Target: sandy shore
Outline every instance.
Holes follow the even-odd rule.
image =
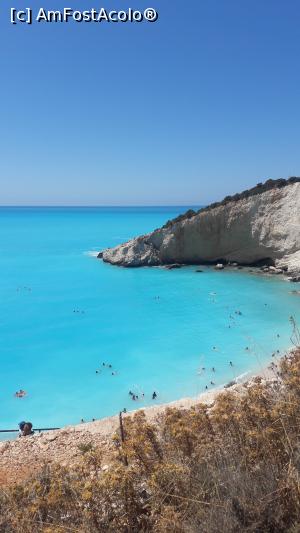
[[[32,436],[13,440],[0,442],[0,484],[13,483],[38,472],[44,464],[58,463],[61,465],[74,464],[82,459],[82,446],[91,444],[95,447],[100,446],[103,454],[104,469],[108,468],[105,461],[109,456],[113,447],[110,437],[119,429],[119,415],[72,426],[67,426],[59,430],[39,433]],[[276,373],[269,367],[263,368],[261,372],[254,374],[249,373],[241,377],[239,381],[229,389],[224,387],[211,390],[194,398],[185,398],[165,404],[159,404],[135,410],[124,414],[124,418],[131,416],[139,410],[143,410],[149,421],[153,421],[169,407],[181,409],[187,409],[200,403],[213,404],[216,396],[225,390],[233,390],[238,393],[245,382],[251,380],[255,375],[259,375],[265,380],[275,379]]]

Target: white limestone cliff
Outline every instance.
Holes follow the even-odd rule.
[[[270,180],[264,184],[234,197],[229,197],[219,204],[215,204],[197,213],[191,212],[168,223],[163,227],[151,233],[134,239],[117,247],[105,250],[98,255],[106,262],[127,267],[148,266],[177,263],[182,264],[194,264],[222,262],[237,262],[244,265],[267,261],[295,275],[300,273],[300,181],[298,177],[288,181],[282,180],[274,181]]]

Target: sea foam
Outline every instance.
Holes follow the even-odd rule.
[[[90,251],[86,251],[85,250],[84,255],[94,257],[98,257],[99,251],[92,250]]]

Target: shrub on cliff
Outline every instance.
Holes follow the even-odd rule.
[[[3,488],[0,492],[0,531],[21,533],[44,532],[146,532],[240,532],[295,532],[300,530],[300,441],[300,351],[296,350],[291,356],[284,358],[277,370],[274,366],[274,381],[267,384],[258,378],[239,393],[228,391],[218,396],[212,408],[202,405],[186,410],[168,409],[155,424],[149,424],[143,411],[124,419],[124,438],[114,437],[115,451],[104,469],[100,449],[90,449],[83,455],[81,465],[70,469],[61,467],[45,468],[38,477],[12,488]]]
[[[270,179],[266,180],[264,183],[259,183],[255,186],[250,189],[248,189],[230,196],[226,196],[223,200],[219,202],[215,202],[201,209],[196,212],[193,210],[189,210],[185,213],[173,219],[168,221],[163,227],[168,228],[181,221],[189,219],[201,212],[209,211],[218,207],[224,206],[229,203],[234,202],[248,198],[262,193],[274,189],[279,189],[292,184],[300,182],[300,177],[291,177],[287,179],[280,178],[276,180]]]

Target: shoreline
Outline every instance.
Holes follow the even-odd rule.
[[[270,361],[268,366],[264,366],[260,371],[255,370],[246,372],[235,378],[235,383],[223,384],[206,392],[202,392],[196,396],[189,396],[163,403],[159,403],[142,407],[141,406],[121,414],[124,418],[134,416],[137,412],[144,411],[147,419],[152,420],[163,412],[168,408],[187,409],[202,403],[208,404],[212,404],[218,395],[228,391],[234,391],[238,392],[247,382],[250,382],[256,378],[261,378],[266,381],[270,381],[275,378],[274,369],[270,369]],[[78,432],[88,430],[91,434],[96,433],[101,429],[110,431],[113,426],[118,430],[119,424],[119,413],[97,419],[93,421],[89,421],[76,424],[72,424],[64,426],[58,430],[50,430],[46,434],[68,430]],[[293,351],[294,348],[291,347],[285,350],[284,355],[280,355],[277,360],[276,367],[283,356]]]
[[[174,407],[183,408],[191,406],[201,402],[212,402],[217,394],[223,390],[225,385],[232,380],[237,380],[238,383],[245,382],[255,375],[265,375],[267,366],[271,360],[270,344],[265,344],[258,339],[252,338],[251,332],[254,331],[247,323],[248,319],[246,316],[243,331],[239,332],[238,329],[232,333],[233,344],[231,352],[231,355],[235,368],[230,369],[228,365],[229,359],[229,355],[224,355],[224,364],[220,370],[218,366],[217,355],[215,361],[210,364],[210,352],[198,355],[201,359],[196,361],[192,368],[188,372],[186,385],[182,390],[178,389],[179,394],[172,394],[172,382],[170,378],[171,387],[169,387],[171,394],[169,395],[164,394],[164,381],[161,387],[155,383],[153,390],[158,391],[158,397],[155,401],[151,401],[151,397],[147,388],[145,389],[146,395],[145,401],[140,397],[138,402],[127,401],[127,392],[135,381],[133,380],[122,393],[121,401],[109,402],[109,404],[98,410],[94,408],[91,410],[82,408],[81,402],[79,402],[79,414],[71,418],[70,415],[71,411],[66,409],[64,416],[59,421],[55,419],[52,425],[42,420],[40,408],[38,404],[36,406],[35,415],[31,412],[28,417],[33,423],[36,418],[35,427],[59,427],[61,431],[67,428],[90,428],[94,431],[93,424],[100,426],[107,427],[111,426],[110,421],[114,419],[119,411],[126,407],[129,415],[136,411],[143,410],[153,418],[157,412],[158,413],[168,407]],[[264,278],[269,280],[268,285],[270,286],[279,284],[283,285],[282,280],[283,276],[272,276],[259,271],[249,272],[248,268],[239,269],[234,267],[225,268],[225,277],[227,273],[231,279],[238,275],[241,278],[250,276],[257,279],[261,278],[261,283],[263,288],[268,286],[263,281]],[[276,341],[272,344],[273,348],[279,348],[281,354],[286,353],[287,349],[290,345],[290,327],[287,320],[285,327],[279,330],[282,340]],[[231,304],[231,296],[226,296],[225,301],[221,301],[223,297],[220,287],[218,295],[220,291],[220,302],[217,304],[224,309],[221,312],[229,315],[230,310],[224,311],[226,304],[233,305],[232,309],[236,308],[235,306],[243,305],[242,300],[238,303]],[[202,365],[208,368],[214,364],[218,375],[209,377],[202,376],[198,377]],[[215,272],[211,266],[207,268],[212,274],[212,281],[210,289],[214,288],[216,278],[223,287],[222,272]],[[292,307],[290,308],[295,310],[291,313],[297,316],[298,302],[293,298],[293,302],[290,296],[286,296],[288,297]],[[5,442],[16,439],[17,434],[6,434],[2,433],[3,438],[0,441]],[[226,346],[222,346],[223,337],[220,337],[217,350],[225,351]],[[240,348],[236,343],[235,339],[237,335],[245,337],[244,341],[242,338]],[[197,285],[198,279],[194,272],[194,268],[192,273],[188,275],[194,283],[194,276]],[[243,360],[243,364],[239,366],[239,356],[236,351],[240,349]],[[250,346],[249,352],[243,352],[245,346],[244,342]],[[22,416],[12,419],[15,423],[23,419]],[[209,385],[210,378],[217,384],[212,387]],[[172,277],[172,273],[165,272],[164,276]],[[206,286],[207,283],[205,277],[200,280]],[[284,292],[291,291],[290,287],[283,288]],[[269,314],[269,310],[265,311],[263,306],[262,313]],[[208,361],[202,361],[202,357],[208,357]],[[110,383],[105,381],[105,386],[110,387]],[[209,390],[204,390],[207,382]],[[243,372],[247,372],[246,376],[241,377]],[[30,388],[27,388],[25,383],[24,388],[30,392]],[[245,315],[247,311],[240,307]],[[251,355],[252,363],[249,359],[249,353]],[[92,417],[96,418],[95,422],[92,422]],[[273,334],[271,327],[269,335]],[[256,309],[254,309],[254,316],[256,316]],[[81,419],[85,420],[85,423],[81,423]],[[207,289],[207,294],[212,294]],[[73,403],[69,402],[69,408]],[[16,425],[12,423],[8,427]],[[247,334],[250,338],[245,339]],[[122,368],[120,373],[125,372]],[[183,349],[186,350],[186,343]],[[295,286],[291,288],[299,288]],[[199,369],[196,367],[200,365]]]
[[[159,403],[134,409],[121,414],[124,418],[134,416],[137,412],[144,411],[148,420],[154,420],[156,416],[162,414],[167,408],[188,409],[202,403],[209,405],[213,403],[218,395],[228,391],[233,391],[238,392],[247,383],[257,378],[261,378],[266,382],[276,378],[274,371],[270,366],[271,358],[268,366],[263,367],[260,371],[249,371],[235,378],[235,383],[222,385],[206,392],[202,392],[196,396],[192,397],[187,396],[179,399],[164,403]],[[68,429],[75,431],[80,431],[84,428],[89,430],[92,434],[100,425],[106,428],[114,424],[117,430],[119,426],[119,414],[118,414],[92,421],[71,425],[64,426],[61,430]],[[292,352],[295,348],[291,347],[285,350],[284,354],[279,356],[276,360],[276,368],[283,357]]]
[[[204,391],[195,396],[187,396],[166,402],[143,406],[122,412],[123,418],[134,416],[136,412],[144,411],[147,418],[151,420],[169,408],[188,409],[201,403],[212,404],[218,395],[228,391],[239,391],[245,384],[259,377],[266,381],[269,381],[276,377],[274,370],[270,368],[270,364],[275,359],[271,357],[268,364],[261,367],[261,369],[255,369],[247,371],[228,382],[207,391]],[[116,414],[89,421],[79,422],[75,424],[67,424],[58,429],[46,431],[37,432],[31,437],[33,439],[42,435],[50,435],[67,431],[80,432],[88,430],[91,434],[102,432],[109,434],[119,427],[119,412]],[[290,347],[275,356],[276,368],[283,357],[293,351],[296,347]],[[0,454],[1,452],[1,446],[5,443],[18,441],[18,437],[13,437],[10,439],[0,440]]]
[[[214,264],[218,270],[229,264],[236,265],[262,266],[264,270],[277,274],[285,272],[291,276],[291,281],[300,281],[300,267],[299,236],[297,229],[299,223],[298,206],[300,190],[300,178],[293,178],[289,180],[269,180],[241,193],[225,197],[223,201],[212,204],[197,211],[191,210],[168,221],[162,226],[149,233],[137,236],[116,246],[104,249],[99,252],[98,258],[113,265],[131,267],[171,265],[175,268],[182,264]],[[267,235],[264,228],[268,228]]]
[[[81,463],[84,454],[82,450],[100,448],[103,459],[103,471],[109,469],[110,458],[114,447],[112,436],[119,428],[119,412],[118,414],[97,420],[74,425],[65,426],[61,429],[38,433],[30,436],[0,442],[0,485],[15,484],[36,474],[46,465],[74,466]],[[260,377],[266,382],[276,379],[276,369],[281,359],[293,351],[296,347],[291,347],[275,360],[276,366],[272,370],[270,363],[259,372],[254,371],[240,376],[240,381],[229,387],[224,386],[202,393],[195,397],[187,397],[167,403],[150,406],[133,410],[123,414],[124,419],[132,417],[138,412],[143,411],[148,421],[153,423],[169,408],[175,408],[181,410],[185,410],[204,403],[211,407],[219,394],[230,392],[241,393],[246,383],[250,384],[255,378]]]

